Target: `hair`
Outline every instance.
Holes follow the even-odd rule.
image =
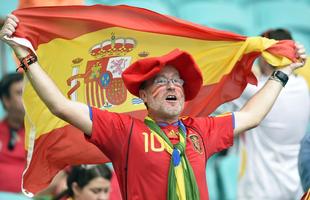
[[[67,181],[67,189],[55,197],[54,196],[54,200],[58,200],[64,197],[73,197],[74,195],[73,189],[72,186],[74,182],[81,188],[85,187],[90,181],[98,177],[101,177],[108,180],[111,180],[112,176],[112,172],[108,166],[104,164],[99,164],[101,165],[83,165],[73,166],[68,174]]]
[[[10,89],[11,85],[15,83],[23,80],[23,74],[17,73],[9,73],[4,76],[0,82],[0,99],[2,100],[4,96],[10,98]]]
[[[293,40],[293,38],[291,34],[288,30],[280,28],[276,29],[272,29],[268,30],[261,34],[261,36],[271,39],[280,40]]]

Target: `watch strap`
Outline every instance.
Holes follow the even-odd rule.
[[[269,79],[271,80],[275,80],[281,83],[283,87],[286,85],[289,79],[288,75],[281,71],[277,70],[275,70],[271,75]]]

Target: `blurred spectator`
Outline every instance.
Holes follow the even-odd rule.
[[[53,199],[57,200],[65,198],[63,197],[68,197],[77,200],[98,200],[96,199],[104,200],[108,200],[109,198],[110,186],[110,182],[112,177],[112,173],[109,167],[104,164],[100,165],[87,165],[73,166],[68,174],[67,181],[67,189],[62,193],[58,196]]]
[[[54,178],[50,185],[45,189],[36,194],[35,199],[38,200],[42,200],[53,199],[54,196],[55,198],[56,199],[65,199],[67,198],[63,196],[67,196],[67,192],[62,192],[67,189],[67,178],[70,173],[71,169],[70,165],[63,170],[60,171]],[[119,186],[116,175],[114,171],[112,171],[112,176],[110,181],[110,185],[109,200],[121,200],[122,198]]]
[[[23,80],[23,74],[12,73],[4,76],[0,83],[0,96],[3,106],[7,113],[6,117],[0,122],[0,191],[13,192],[21,192],[21,184],[22,174],[26,161],[26,157],[24,145],[25,134],[24,129],[24,117],[25,111],[22,102]]]
[[[305,192],[310,189],[310,133],[307,133],[303,139],[301,143],[301,148],[300,148],[298,164],[299,173],[301,180],[304,192]]]
[[[237,196],[239,200],[259,200],[264,199],[281,200],[285,199],[289,200],[300,199],[303,193],[298,172],[297,162],[300,146],[300,142],[306,131],[309,115],[309,90],[306,82],[302,77],[292,74],[289,78],[289,82],[281,92],[272,109],[261,123],[255,128],[248,131],[249,133],[240,135],[239,141],[240,147],[240,159],[238,189],[238,194]],[[236,109],[242,107],[245,102],[261,88],[268,79],[275,68],[260,57],[259,62],[259,68],[261,72],[258,78],[258,86],[248,86],[240,98],[232,102]],[[287,31],[283,29],[269,30],[261,35],[265,37],[278,40],[292,39],[291,34]]]

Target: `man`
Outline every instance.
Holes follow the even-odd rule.
[[[289,76],[289,81],[281,93],[270,111],[262,122],[255,128],[250,130],[245,134],[240,135],[239,139],[240,149],[240,160],[238,190],[238,200],[270,199],[274,200],[291,199],[300,199],[302,193],[302,189],[297,166],[298,154],[300,146],[300,142],[306,132],[306,128],[308,123],[310,107],[308,86],[305,80],[297,75],[293,74]],[[245,102],[253,96],[268,80],[275,68],[261,58],[259,60],[259,67],[261,74],[258,79],[258,87],[249,85],[239,99],[235,100],[232,104],[235,105],[237,110],[241,108]],[[292,39],[291,34],[287,31],[283,29],[274,29],[263,33],[262,36],[272,39],[281,40]]]
[[[23,66],[30,81],[40,97],[45,103],[52,113],[80,129],[86,134],[90,141],[96,145],[111,159],[118,178],[123,198],[130,199],[208,199],[207,187],[205,177],[205,167],[207,158],[216,152],[229,147],[233,142],[233,134],[237,134],[255,126],[260,122],[269,110],[287,80],[287,75],[291,74],[293,70],[303,65],[305,57],[304,50],[301,45],[298,49],[298,54],[302,60],[287,66],[277,72],[273,79],[267,82],[266,86],[238,112],[232,113],[217,117],[195,118],[179,118],[185,102],[195,98],[202,84],[202,75],[192,57],[184,51],[176,50],[160,57],[149,58],[137,61],[124,71],[122,75],[125,85],[130,92],[143,100],[148,110],[148,115],[144,122],[126,115],[104,111],[94,108],[90,108],[86,105],[66,99],[57,88],[53,82],[44,72],[39,65],[34,55],[30,55],[27,49],[6,39],[13,34],[18,23],[16,16],[10,15],[0,33],[0,37],[13,48],[18,58],[22,60]]]
[[[21,191],[21,187],[22,173],[25,166],[26,159],[26,155],[24,145],[25,132],[24,131],[24,115],[25,111],[22,103],[23,75],[15,73],[11,73],[4,76],[0,83],[0,96],[3,106],[7,113],[6,117],[0,122],[0,187],[0,191],[11,192],[17,193]]]

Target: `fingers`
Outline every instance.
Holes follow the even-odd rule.
[[[306,52],[306,51],[303,45],[298,42],[296,42],[295,45],[297,49],[297,55],[296,55],[299,60],[300,60],[304,63],[307,57]]]
[[[6,19],[4,25],[3,25],[1,30],[0,31],[0,40],[2,40],[6,43],[12,47],[16,54],[18,48],[21,46],[14,41],[10,39],[15,32],[19,22],[18,18],[12,14],[9,14]]]
[[[11,37],[14,33],[16,31],[16,27],[18,26],[19,21],[17,17],[11,14],[9,15],[8,15],[4,24],[0,32],[0,37],[1,39],[5,39],[4,36],[6,36]]]
[[[6,17],[9,18],[18,23],[19,22],[18,18],[14,15],[12,14],[10,14]]]
[[[14,25],[10,24],[5,25],[7,26],[5,30],[4,29],[4,34],[8,36],[10,36],[15,32],[15,28]]]
[[[304,62],[296,62],[289,65],[292,69],[295,69],[303,66],[304,64]]]

